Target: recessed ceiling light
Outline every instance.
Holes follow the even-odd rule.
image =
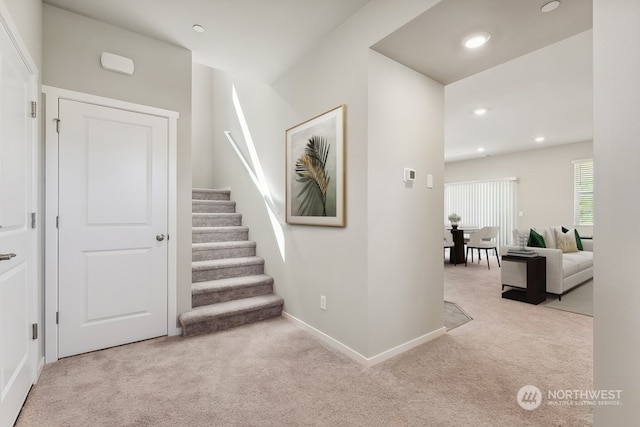
[[[540,143],[545,141],[545,137],[543,136],[539,136],[534,139],[536,143],[537,142]]]
[[[476,115],[481,116],[485,115],[488,111],[489,109],[485,107],[480,107],[482,108],[477,108],[473,110],[473,113]]]
[[[201,33],[205,32],[205,28],[202,26],[198,24],[196,24],[192,27],[195,32]]]
[[[466,37],[462,40],[462,45],[469,49],[474,49],[483,46],[491,37],[490,33],[483,32],[475,33],[470,35]]]
[[[554,10],[560,6],[560,1],[556,0],[554,0],[547,3],[541,7],[541,12],[546,13],[546,12],[550,12]]]
[[[479,147],[477,150],[477,152],[481,153],[485,151],[485,148],[483,147]]]

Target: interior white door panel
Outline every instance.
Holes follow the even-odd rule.
[[[155,337],[167,334],[167,243],[155,239],[156,234],[167,233],[168,155],[168,119],[161,117],[76,101],[61,99],[59,106],[60,129],[59,138],[59,357],[63,357]]]

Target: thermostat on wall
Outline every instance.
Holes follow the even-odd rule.
[[[413,169],[408,168],[404,168],[404,182],[414,182],[416,178],[416,171]]]

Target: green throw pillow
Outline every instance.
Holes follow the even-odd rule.
[[[532,229],[530,230],[529,239],[527,245],[527,246],[532,247],[546,248],[545,244],[543,236],[536,232],[536,231]]]
[[[578,231],[574,229],[575,236],[576,242],[577,247],[579,251],[584,251]],[[570,230],[563,226],[561,228],[563,233],[566,233]]]

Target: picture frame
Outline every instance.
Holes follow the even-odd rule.
[[[345,112],[346,106],[343,104],[285,130],[286,150],[286,223],[293,224],[341,227],[345,227]]]

